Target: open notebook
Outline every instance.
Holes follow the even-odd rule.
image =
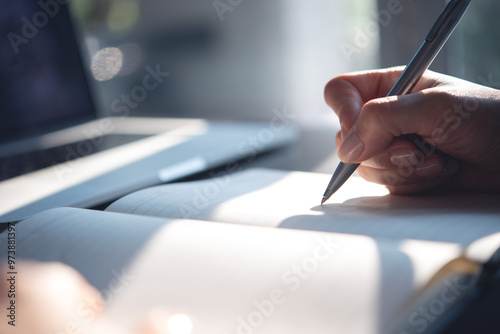
[[[389,196],[384,188],[354,177],[324,206],[317,205],[330,175],[256,169],[233,174],[224,173],[213,179],[153,187],[130,194],[112,204],[105,212],[66,208],[54,209],[36,215],[16,224],[18,257],[66,262],[81,272],[108,299],[108,314],[125,328],[133,328],[147,309],[163,305],[174,314],[182,313],[188,317],[194,333],[430,333],[449,320],[458,308],[476,295],[488,278],[483,269],[485,263],[495,262],[500,244],[500,195],[457,193],[436,193],[409,197]],[[0,244],[6,243],[6,233],[0,234]],[[121,289],[110,288],[119,281]]]

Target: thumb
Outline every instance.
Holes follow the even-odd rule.
[[[444,113],[452,103],[449,98],[443,98],[443,93],[432,91],[422,91],[417,93],[401,96],[392,96],[372,100],[366,103],[362,108],[358,118],[339,148],[338,156],[344,162],[362,162],[385,149],[395,137],[408,134],[418,134],[425,140],[430,139],[442,133],[441,125]]]

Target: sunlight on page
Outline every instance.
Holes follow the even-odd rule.
[[[361,236],[339,236],[325,233],[263,228],[253,228],[246,226],[196,221],[175,221],[160,229],[138,255],[128,271],[134,279],[127,288],[113,299],[108,309],[113,319],[129,329],[140,323],[147,310],[160,307],[166,310],[158,323],[162,326],[167,326],[171,334],[250,333],[376,333],[380,323],[379,311],[383,304],[391,315],[410,293],[413,288],[388,272],[404,266],[404,259],[395,258],[391,266],[381,266],[382,259],[392,258],[397,249],[391,246],[379,248],[378,244],[370,238]],[[402,293],[394,295],[379,292],[381,285],[387,285],[397,288]]]
[[[484,263],[490,259],[494,252],[500,249],[500,233],[496,233],[482,238],[477,240],[467,247],[466,252],[467,256],[472,260],[480,263]]]
[[[112,300],[109,309],[111,316],[127,328],[139,323],[147,310],[160,307],[168,311],[159,318],[159,325],[169,328],[169,333],[258,333],[386,333],[385,329],[419,289],[434,276],[439,269],[459,254],[459,248],[455,245],[430,242],[409,241],[400,243],[387,240],[383,242],[366,236],[252,227],[230,224],[177,220],[161,228],[142,250],[127,271],[134,279],[126,289]]]
[[[309,174],[298,172],[292,172],[281,179],[265,187],[252,192],[248,192],[236,197],[227,200],[215,208],[210,218],[217,221],[230,221],[236,212],[243,213],[240,218],[250,225],[254,219],[258,223],[264,215],[269,221],[282,220],[290,217],[302,215],[324,215],[321,209],[314,210],[312,209],[320,207],[320,200],[328,182],[328,174]],[[383,186],[367,182],[358,176],[352,176],[329,200],[327,204],[335,203],[340,204],[358,197],[364,197],[385,196],[390,192]],[[232,217],[226,220],[226,213]]]
[[[242,224],[335,232],[367,235],[375,238],[414,239],[458,243],[465,247],[474,241],[500,231],[498,202],[500,195],[440,191],[410,196],[398,196],[388,195],[388,190],[383,186],[367,182],[359,177],[354,176],[321,207],[320,202],[331,175],[305,172],[291,172],[268,169],[252,169],[232,174],[223,174],[205,180],[172,184],[145,189],[126,196],[113,203],[107,210],[111,211],[169,218],[184,218]]]
[[[417,286],[422,286],[427,283],[432,276],[449,260],[460,256],[462,251],[460,246],[455,244],[451,244],[411,240],[404,240],[399,243],[399,249],[408,256],[414,269],[414,281]],[[440,249],[436,251],[437,244]]]

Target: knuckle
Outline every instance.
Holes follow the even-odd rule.
[[[360,118],[360,124],[365,124],[366,126],[373,127],[380,126],[384,124],[386,118],[392,109],[391,106],[389,98],[379,98],[381,99],[372,100],[368,102],[362,107],[359,118]]]
[[[420,129],[420,133],[426,133],[432,137],[439,133],[448,134],[452,128],[461,124],[461,120],[457,111],[463,103],[463,99],[458,95],[456,91],[442,88],[437,88],[425,92],[425,97],[428,101],[427,105],[432,109],[430,114],[432,116],[428,118],[428,122],[427,126],[430,129]],[[432,131],[428,131],[432,128]]]
[[[452,104],[459,103],[462,99],[458,90],[448,87],[443,87],[439,86],[434,88],[423,91],[421,93],[424,99],[428,100],[436,109],[440,109],[444,110],[454,105]]]

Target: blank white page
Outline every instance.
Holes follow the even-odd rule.
[[[160,306],[172,314],[183,313],[191,318],[195,328],[192,334],[235,333],[243,321],[258,328],[258,333],[387,333],[385,328],[404,306],[413,299],[413,295],[447,263],[461,254],[461,250],[455,245],[419,241],[401,242],[379,240],[364,236],[270,228],[189,220],[170,220],[80,209],[62,208],[40,213],[16,225],[17,257],[45,261],[61,261],[75,268],[100,290],[108,302],[108,311],[114,321],[130,329],[139,323],[148,310]],[[0,243],[5,245],[6,233],[1,233]]]
[[[130,327],[138,325],[145,310],[161,306],[166,311],[162,321],[166,324],[170,316],[181,313],[189,317],[194,326],[192,334],[247,333],[313,333],[317,334],[342,333],[388,333],[387,327],[393,319],[402,319],[399,313],[413,298],[415,293],[445,264],[460,255],[460,249],[453,245],[419,241],[401,244],[386,240],[377,240],[364,236],[270,228],[196,221],[176,221],[159,230],[139,255],[128,272],[135,278],[122,293],[117,294],[109,309],[111,316],[125,326]]]

